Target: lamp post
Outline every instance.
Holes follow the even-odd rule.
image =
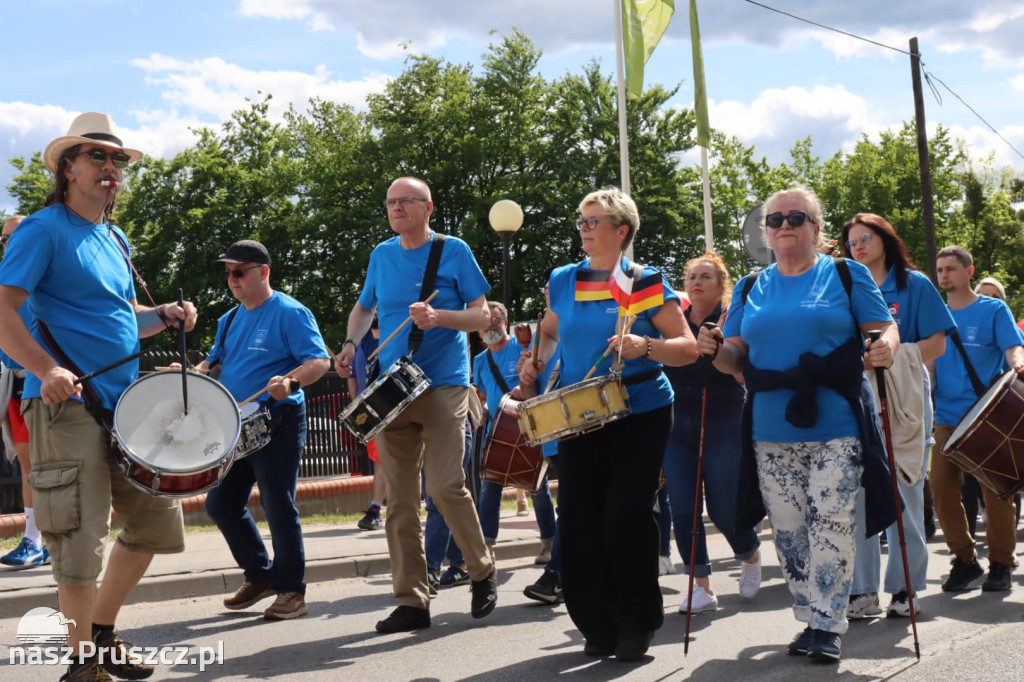
[[[510,241],[515,232],[522,226],[524,216],[521,208],[515,201],[504,199],[494,203],[489,212],[489,220],[491,227],[501,236],[503,247],[503,302],[507,309],[510,305]]]

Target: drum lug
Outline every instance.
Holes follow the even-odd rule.
[[[564,418],[567,422],[571,421],[568,404],[561,400],[561,407]]]
[[[610,401],[607,395],[605,388],[601,388],[599,391],[599,395],[603,405],[606,407],[610,406]]]
[[[153,476],[152,482],[150,486],[151,489],[154,494],[159,491],[160,483],[160,473],[156,472]]]

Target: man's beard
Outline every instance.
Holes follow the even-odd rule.
[[[496,345],[500,343],[504,340],[505,336],[503,330],[487,330],[480,335],[484,343],[488,345]]]

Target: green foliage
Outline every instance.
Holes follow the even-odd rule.
[[[417,55],[408,55],[403,72],[367,100],[366,112],[316,98],[301,112],[290,109],[279,123],[268,118],[270,94],[248,104],[220,127],[197,129],[193,145],[169,159],[146,158],[129,169],[116,218],[132,240],[135,262],[158,303],[173,299],[179,286],[202,311],[192,346],[210,345],[218,318],[235,304],[214,261],[236,239],[259,238],[273,255],[272,284],[312,308],[330,345],[340,345],[348,314],[360,291],[372,247],[392,235],[382,203],[391,180],[404,175],[420,176],[431,186],[435,205],[432,227],[467,241],[493,287],[490,298],[502,296],[502,245],[488,221],[489,208],[499,199],[512,198],[524,208],[524,224],[511,241],[511,314],[514,319],[534,318],[543,310],[542,272],[583,257],[574,221],[579,201],[594,188],[621,184],[615,83],[596,61],[551,80],[537,72],[541,53],[522,32],[495,36],[477,66]],[[710,153],[712,214],[716,247],[737,279],[755,266],[744,251],[740,230],[747,213],[777,190],[801,183],[818,192],[826,208],[826,232],[837,236],[844,222],[859,212],[877,212],[891,221],[921,267],[927,266],[914,124],[909,122],[874,139],[864,135],[849,153],[839,152],[823,161],[814,155],[810,136],[794,142],[788,162],[774,165],[739,140],[713,131]],[[627,117],[632,193],[641,213],[641,227],[634,246],[637,260],[660,267],[679,289],[685,261],[704,252],[701,168],[689,162],[695,123],[692,111],[668,105],[676,90],[654,85],[630,103]],[[980,273],[1000,277],[1018,314],[1024,299],[1015,292],[1024,279],[1024,178],[1009,169],[993,169],[991,159],[975,162],[941,125],[928,143],[939,246],[960,243],[973,250]],[[52,184],[39,153],[9,161],[18,171],[9,189],[24,214],[40,209]]]

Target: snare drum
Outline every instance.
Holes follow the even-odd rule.
[[[272,435],[270,411],[265,404],[253,401],[239,407],[241,415],[241,426],[240,435],[234,451],[234,460],[239,460],[266,446],[270,442]]]
[[[1024,486],[1024,448],[1020,445],[1024,437],[1024,384],[1011,369],[991,386],[960,421],[948,439],[942,453],[1002,498],[1008,500]]]
[[[502,398],[490,431],[487,445],[483,458],[480,474],[481,478],[498,484],[504,487],[511,486],[529,491],[534,494],[540,490],[548,465],[548,460],[543,457],[541,446],[529,446],[520,429],[518,410],[520,402],[507,395]]]
[[[364,390],[359,396],[352,400],[339,417],[345,425],[364,445],[399,415],[409,404],[430,387],[430,380],[418,366],[407,356],[403,356]]]
[[[618,374],[609,374],[583,381],[521,402],[518,407],[520,426],[528,445],[537,445],[554,440],[578,435],[598,429],[610,422],[623,418],[631,413],[627,391]]]
[[[113,434],[118,446],[115,455],[129,483],[156,496],[183,497],[204,491],[218,484],[232,464],[241,426],[241,418],[237,404],[231,395],[219,382],[197,373],[186,373],[189,403],[187,416],[183,411],[181,371],[166,371],[149,374],[132,383],[121,396],[115,409]]]

